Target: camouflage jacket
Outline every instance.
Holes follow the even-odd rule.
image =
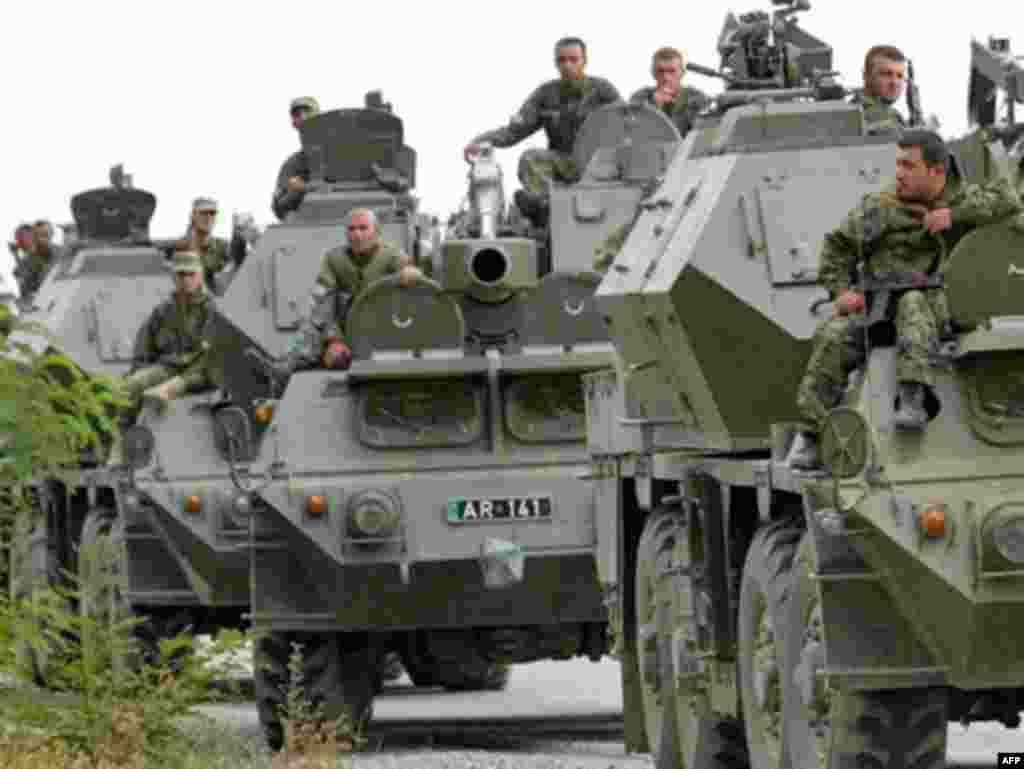
[[[696,115],[705,109],[709,102],[708,97],[701,91],[695,88],[684,86],[672,101],[660,107],[661,111],[676,125],[681,137],[685,137],[692,127]],[[630,98],[630,102],[636,104],[648,104],[656,109],[660,109],[653,98],[656,90],[653,86],[638,89]]]
[[[304,192],[292,192],[288,190],[287,181],[292,177],[297,176],[308,182],[311,174],[308,159],[304,151],[299,150],[288,157],[280,167],[275,184],[271,206],[274,213],[278,220],[283,221],[287,214],[295,210],[300,206],[304,196]]]
[[[857,264],[865,253],[867,222],[876,222],[869,250],[869,268],[875,276],[901,272],[931,273],[941,268],[957,241],[970,230],[1005,218],[1022,210],[1019,199],[1009,183],[1003,178],[984,185],[964,183],[949,178],[941,195],[926,208],[931,210],[950,208],[953,224],[943,232],[931,233],[923,224],[923,211],[913,204],[903,204],[891,189],[864,196],[861,205],[849,212],[840,226],[825,236],[822,246],[818,278],[834,297],[851,285],[851,268]]]
[[[20,260],[13,271],[19,285],[20,298],[28,300],[36,293],[44,281],[50,267],[60,261],[61,257],[58,247],[52,245],[49,256],[39,255],[32,251],[22,251]]]
[[[326,252],[315,284],[328,290],[338,290],[346,293],[350,302],[368,285],[385,276],[398,273],[403,265],[403,260],[411,261],[397,244],[381,239],[375,252],[367,257],[356,257],[348,246],[340,246]],[[333,324],[334,329],[328,329],[324,342],[333,338],[345,339],[345,317],[338,317]]]
[[[132,367],[133,371],[148,365],[163,365],[186,377],[191,390],[209,383],[209,375],[202,359],[206,350],[204,334],[212,313],[213,303],[206,291],[200,288],[183,307],[173,293],[156,307],[140,329],[136,338]]]
[[[878,134],[899,133],[906,128],[906,123],[903,117],[894,106],[886,104],[876,97],[860,94],[854,98],[853,103],[861,105],[864,115],[865,129],[868,134]]]
[[[622,100],[619,93],[608,80],[598,77],[585,76],[579,89],[565,86],[559,79],[549,81],[537,88],[528,98],[506,126],[483,133],[474,139],[474,143],[489,142],[496,147],[508,147],[516,144],[543,128],[547,136],[549,149],[567,154],[572,152],[578,131],[589,114],[599,107]]]

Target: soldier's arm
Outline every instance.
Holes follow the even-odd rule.
[[[159,320],[159,313],[155,310],[140,328],[136,336],[132,359],[132,370],[154,363],[160,355],[156,342]]]
[[[822,245],[818,278],[833,297],[837,297],[841,292],[850,288],[850,266],[861,254],[863,235],[863,215],[861,209],[855,209],[849,213],[839,227],[825,235]]]
[[[331,252],[327,252],[322,259],[320,269],[315,282],[317,285],[322,286],[327,289],[334,289],[338,288],[338,282],[337,277],[331,263]]]
[[[287,158],[280,168],[272,198],[272,209],[276,217],[283,221],[287,214],[298,208],[304,197],[304,192],[293,192],[288,189],[288,180],[295,175],[308,180],[309,170],[304,153],[300,150]]]
[[[1001,176],[995,180],[982,185],[966,183],[951,203],[950,208],[953,224],[972,226],[980,226],[1001,220],[1021,210],[1021,202],[1007,179]]]
[[[478,135],[471,143],[475,144],[487,142],[496,147],[510,147],[525,139],[540,129],[543,106],[543,86],[536,89],[525,101],[519,111],[515,114],[507,125]]]

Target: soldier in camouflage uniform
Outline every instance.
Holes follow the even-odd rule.
[[[568,37],[555,42],[555,62],[561,77],[544,83],[531,94],[507,126],[480,134],[463,151],[468,163],[479,151],[479,145],[486,142],[501,148],[513,146],[543,128],[548,138],[548,149],[529,149],[520,156],[518,176],[523,189],[516,192],[515,199],[518,208],[538,226],[546,226],[548,206],[548,180],[553,179],[563,183],[574,183],[582,170],[576,168],[572,154],[577,133],[589,114],[599,107],[622,100],[616,88],[606,79],[585,75],[586,45],[580,38]]]
[[[347,224],[347,245],[334,248],[325,254],[311,297],[310,307],[299,334],[293,341],[292,353],[307,360],[316,359],[327,369],[347,369],[352,359],[345,328],[345,317],[352,300],[369,284],[390,274],[399,274],[402,285],[410,286],[423,275],[398,245],[380,238],[376,216],[369,209],[355,209],[349,213]],[[332,307],[323,307],[328,300],[332,300]]]
[[[199,255],[203,266],[203,276],[207,286],[211,291],[218,292],[216,278],[230,263],[237,267],[243,263],[249,246],[239,228],[237,216],[230,243],[212,235],[216,222],[218,207],[216,200],[208,197],[198,197],[193,201],[189,224],[184,238],[175,244],[175,251],[188,251]]]
[[[54,247],[52,242],[53,228],[49,221],[39,219],[31,227],[31,238],[23,238],[23,250],[22,258],[14,272],[19,282],[22,301],[30,301],[38,290],[51,266],[60,260],[60,250]]]
[[[272,198],[272,209],[276,217],[282,222],[289,213],[300,207],[305,194],[306,186],[311,174],[308,159],[304,151],[299,149],[285,160],[278,173]],[[318,114],[320,110],[317,100],[311,97],[300,97],[292,100],[289,106],[289,113],[293,129],[298,131],[306,118]]]
[[[630,102],[636,104],[646,104],[656,109],[661,109],[676,126],[681,138],[685,138],[693,126],[696,115],[707,107],[709,99],[702,91],[682,84],[686,63],[685,55],[679,49],[667,47],[658,49],[652,56],[651,72],[656,82],[655,86],[641,88],[631,96]],[[637,219],[635,215],[630,221],[618,226],[595,249],[593,268],[596,272],[605,273],[621,250]]]
[[[709,102],[708,97],[699,89],[681,85],[687,61],[683,52],[676,48],[667,47],[656,50],[652,57],[651,73],[656,82],[654,86],[641,88],[630,97],[630,103],[646,104],[662,111],[676,125],[681,137],[685,137],[693,125],[695,116],[706,108]]]
[[[123,380],[130,397],[134,402],[140,398],[156,401],[163,408],[172,400],[188,392],[204,389],[212,385],[209,369],[205,364],[207,346],[204,337],[205,327],[211,314],[212,303],[202,279],[203,266],[199,254],[179,250],[173,257],[175,289],[172,295],[158,305],[141,328],[136,339],[131,373]]]
[[[866,297],[851,289],[851,267],[865,257],[870,275],[883,279],[887,275],[930,274],[942,269],[949,253],[962,236],[973,229],[1020,212],[1020,201],[1005,178],[983,186],[961,182],[946,175],[948,152],[940,136],[930,131],[908,130],[899,139],[895,189],[866,195],[860,206],[852,210],[840,226],[824,238],[818,277],[836,300],[836,315],[816,331],[813,351],[798,391],[797,406],[806,421],[789,456],[790,465],[800,470],[819,467],[818,433],[830,409],[840,402],[850,372],[866,362],[865,329],[855,316],[863,311]],[[949,328],[950,320],[943,290],[905,290],[892,302],[898,351],[897,374],[899,398],[893,426],[900,429],[923,430],[928,422],[925,399],[935,383],[928,356],[936,349],[942,331]]]
[[[893,106],[902,95],[906,84],[906,62],[904,54],[897,48],[889,45],[878,45],[871,48],[865,56],[863,75],[863,91],[853,100],[862,106],[866,129],[869,134],[879,134],[898,133],[906,127],[904,118]]]

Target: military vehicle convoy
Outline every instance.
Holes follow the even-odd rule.
[[[1024,616],[1024,434],[1020,425],[1024,354],[1021,296],[1016,289],[1024,238],[1019,222],[990,225],[966,235],[951,253],[943,282],[958,332],[946,339],[934,358],[939,402],[923,434],[893,430],[896,389],[892,334],[873,337],[867,362],[822,430],[823,472],[798,474],[784,462],[798,421],[796,391],[809,357],[812,334],[832,306],[816,275],[820,241],[866,193],[877,190],[894,174],[896,147],[892,136],[867,136],[861,111],[822,81],[831,68],[831,49],[802,30],[793,15],[808,4],[776,3],[776,11],[728,18],[720,42],[723,69],[735,77],[641,205],[643,211],[593,299],[618,353],[615,367],[584,375],[599,572],[623,666],[627,749],[652,752],[658,767],[932,767],[944,765],[948,721],[998,720],[1015,729],[1024,705],[1024,645],[1018,628]],[[981,119],[979,129],[953,145],[955,172],[976,181],[1019,170],[1019,155],[1006,159],[1023,127]],[[997,42],[976,49],[970,106],[985,108],[1000,89],[1018,103],[1024,100],[1020,71]]]
[[[187,397],[161,420],[144,419],[126,435],[126,456],[134,469],[124,503],[132,592],[151,589],[136,564],[134,530],[151,526],[184,566],[194,595],[205,585],[241,585],[245,573],[257,640],[255,671],[262,723],[272,746],[282,742],[279,706],[291,642],[304,643],[309,694],[331,714],[367,720],[385,653],[398,652],[415,683],[461,688],[503,687],[510,663],[583,654],[598,660],[605,652],[606,613],[595,578],[593,502],[587,484],[577,479],[587,468],[580,373],[610,364],[608,337],[590,302],[599,277],[588,270],[594,247],[611,229],[629,218],[650,179],[663,172],[681,141],[671,121],[650,108],[614,104],[588,120],[578,145],[586,173],[579,186],[552,191],[552,210],[565,210],[565,222],[552,228],[554,273],[538,269],[538,246],[504,210],[500,168],[486,151],[471,172],[469,206],[458,214],[435,260],[435,276],[407,289],[386,278],[354,298],[346,318],[355,361],[348,372],[304,370],[290,348],[323,253],[343,241],[342,217],[355,206],[375,209],[385,235],[424,259],[428,237],[409,194],[415,166],[397,117],[379,109],[327,112],[305,122],[302,135],[314,176],[302,204],[289,221],[266,231],[222,298],[209,337],[213,363],[223,384],[219,397]]]

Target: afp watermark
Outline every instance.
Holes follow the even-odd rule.
[[[997,755],[997,767],[1013,767],[1019,769],[1024,769],[1024,752],[999,752]]]

